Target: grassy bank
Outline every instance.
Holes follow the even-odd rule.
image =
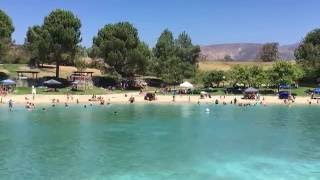
[[[112,90],[112,91],[97,87],[92,87],[94,88],[83,91],[73,91],[72,92],[70,88],[64,88],[60,89],[59,88],[57,92],[47,92],[47,88],[37,88],[37,94],[52,95],[63,95],[69,93],[69,94],[78,95],[88,95],[97,94],[95,95],[112,94],[122,93],[139,92],[136,90],[122,90],[116,89],[118,90]],[[193,95],[199,95],[199,92],[203,90],[209,92],[211,95],[216,96],[225,95],[224,90],[226,88],[214,88],[209,91],[205,89],[195,89],[196,93]],[[309,96],[305,91],[309,89],[314,89],[311,87],[298,87],[300,88],[293,89],[291,90],[293,94],[297,95],[302,97]],[[31,94],[31,88],[19,87],[17,88],[16,88],[13,94],[18,95]],[[273,91],[277,91],[274,89],[259,89],[264,92],[269,92],[267,93],[261,93],[264,95],[274,95],[276,94],[270,92]],[[145,91],[150,91],[152,92],[156,90],[156,88],[147,88],[149,89]]]

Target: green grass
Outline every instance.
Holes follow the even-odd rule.
[[[89,89],[85,91],[71,91],[70,88],[66,88],[58,89],[60,91],[56,92],[47,92],[47,88],[37,88],[37,94],[52,95],[64,95],[68,93],[75,95],[90,95],[94,94],[98,95],[116,93],[124,93],[137,92],[137,90],[119,90],[119,89],[111,91],[108,91],[102,88],[94,87],[93,89]],[[298,96],[309,96],[305,91],[309,89],[314,89],[311,87],[300,87],[296,89],[292,89],[292,93],[296,94]],[[21,87],[17,87],[19,88],[16,88],[13,94],[18,95],[31,94],[31,88]],[[217,96],[224,95],[224,88],[213,88],[214,91],[209,93],[213,96]],[[146,90],[148,91],[153,91],[156,89],[154,88],[150,89]],[[264,94],[267,95],[275,95],[271,93],[269,94]],[[198,94],[193,94],[196,95],[200,95]]]
[[[311,87],[300,87],[296,89],[292,89],[292,93],[297,94],[297,96],[310,96],[306,93],[304,92],[309,89],[315,89]]]
[[[59,91],[55,92],[47,92],[47,88],[37,88],[37,94],[52,95],[64,95],[68,93],[75,95],[90,95],[94,94],[99,95],[106,94],[107,92],[106,90],[101,88],[95,87],[94,88],[86,90],[87,91],[71,91],[71,88],[62,88],[57,90]],[[30,94],[31,94],[31,88],[21,87],[17,87],[19,88],[16,88],[13,94],[19,95]]]
[[[16,71],[20,69],[20,67],[25,66],[22,64],[4,64],[0,65],[0,71],[3,70],[7,72],[9,76],[14,77],[12,76],[16,76]]]

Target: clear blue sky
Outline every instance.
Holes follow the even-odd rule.
[[[141,39],[153,46],[161,32],[166,28],[172,30],[175,35],[184,30],[192,36],[194,43],[202,45],[221,43],[246,42],[256,42],[261,43],[275,41],[284,44],[295,43],[301,40],[307,32],[315,28],[320,27],[320,0],[211,0],[0,0],[0,8],[12,17],[15,29],[13,36],[17,43],[23,43],[26,31],[29,26],[42,23],[43,19],[52,9],[61,8],[73,11],[82,20],[82,34],[83,40],[82,44],[88,47],[92,45],[92,38],[97,32],[102,27],[106,24],[121,21],[130,21],[138,28]]]

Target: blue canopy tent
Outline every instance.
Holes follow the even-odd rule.
[[[279,99],[289,99],[290,95],[290,92],[286,91],[280,91],[279,94]]]
[[[311,99],[318,99],[320,95],[320,87],[316,88],[315,89],[310,92],[312,92],[311,95]]]
[[[320,86],[319,88],[315,88],[313,91],[314,94],[320,94]]]
[[[291,95],[291,85],[287,84],[280,84],[279,86],[279,90],[278,95],[279,99],[289,99]]]

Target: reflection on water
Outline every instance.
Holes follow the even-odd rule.
[[[103,178],[110,179],[248,179],[318,179],[320,175],[319,171],[320,163],[320,123],[318,119],[319,107],[299,106],[289,108],[284,106],[254,107],[244,107],[205,105],[112,105],[85,108],[77,106],[66,109],[62,107],[50,108],[46,111],[37,110],[29,112],[22,108],[16,108],[13,113],[4,108],[0,110],[0,179],[99,179]],[[206,108],[210,108],[210,113],[205,112]]]

